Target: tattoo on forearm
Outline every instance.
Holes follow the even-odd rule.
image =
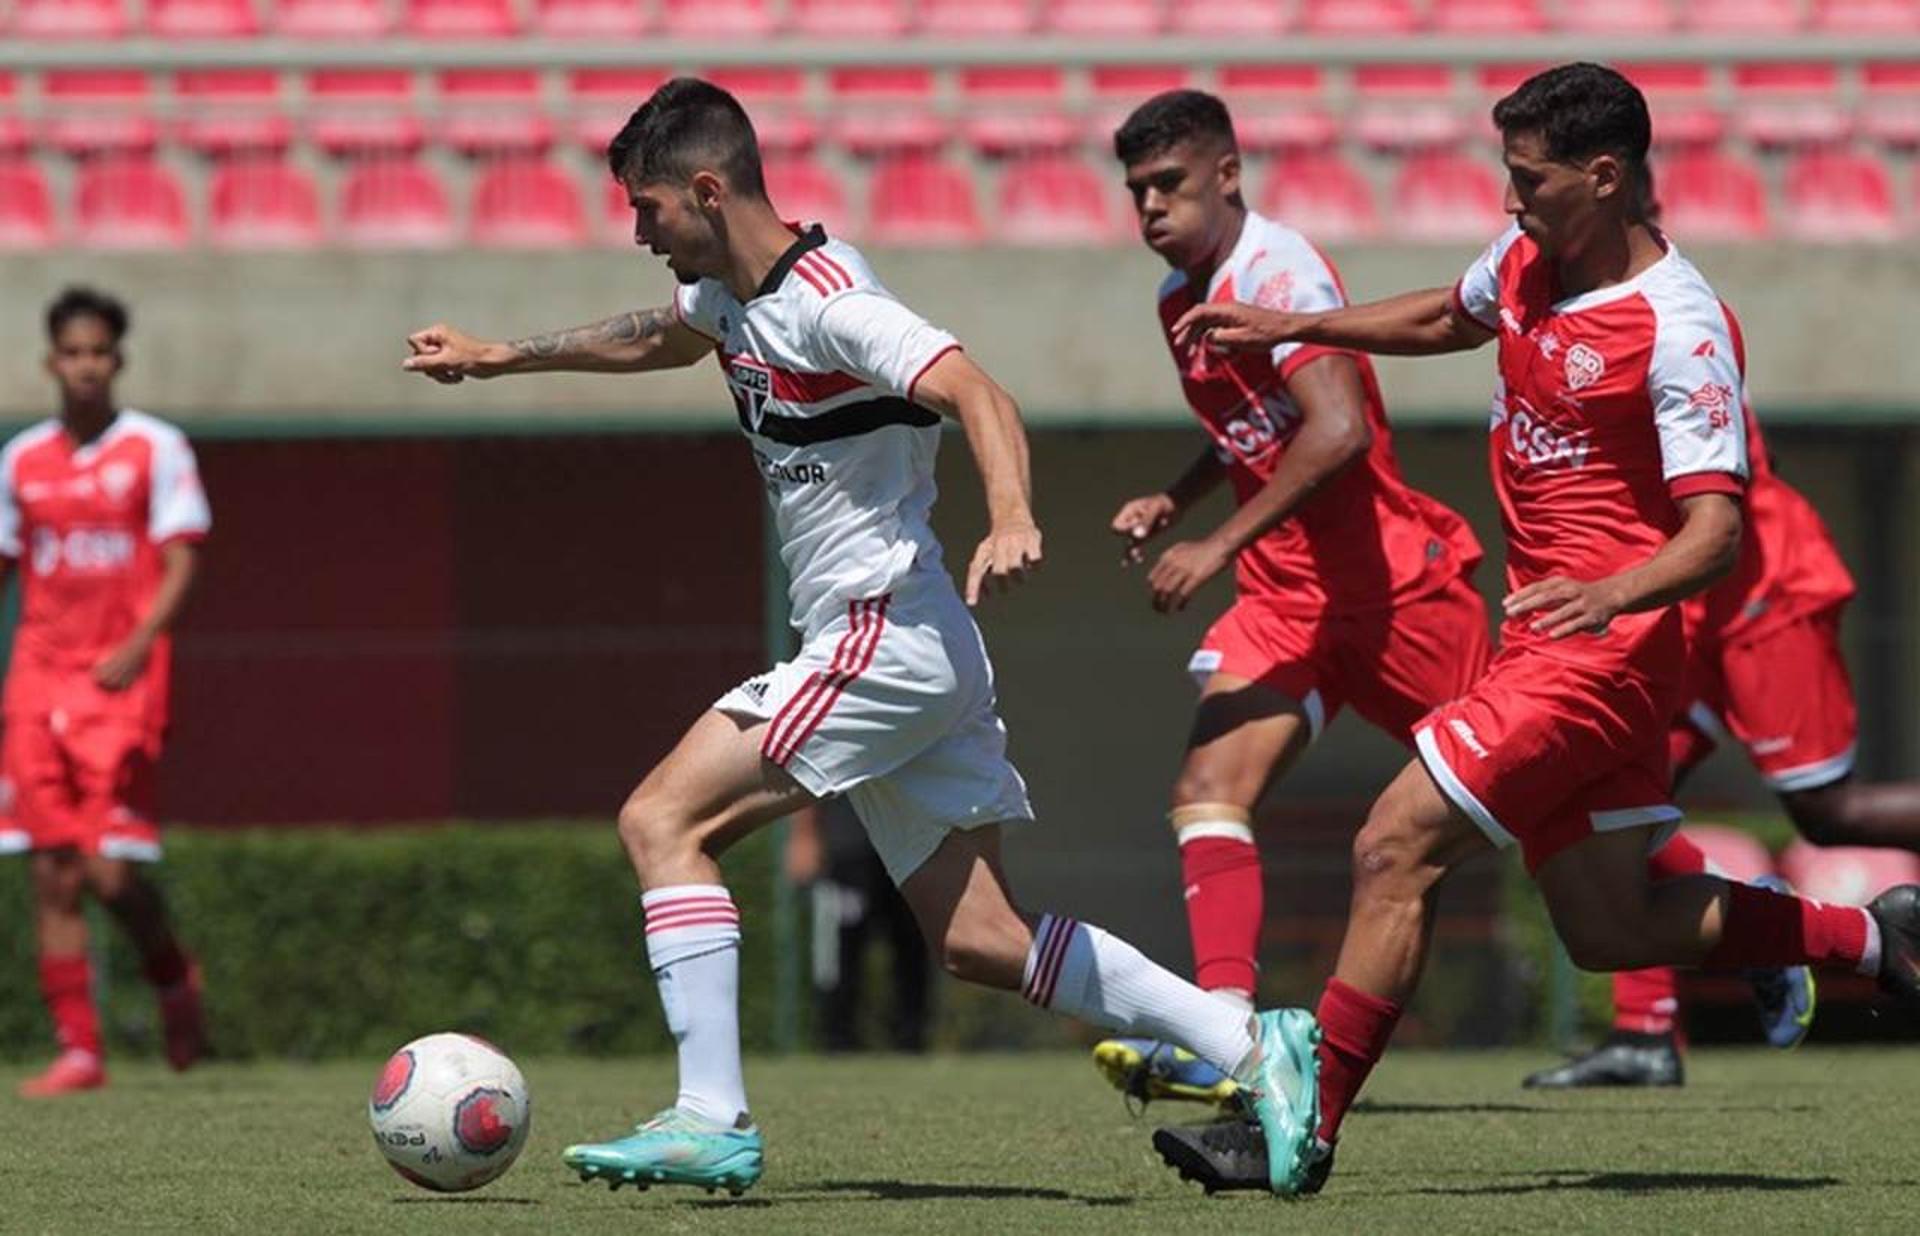
[[[579,355],[591,355],[600,348],[653,342],[663,337],[676,319],[671,308],[655,308],[620,315],[584,326],[541,334],[514,341],[509,345],[523,358],[543,360]]]

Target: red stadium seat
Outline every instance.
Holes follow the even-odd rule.
[[[905,154],[882,160],[876,167],[869,186],[866,238],[873,244],[921,247],[974,245],[985,238],[975,202],[973,177],[964,169],[927,155]]]
[[[410,152],[418,149],[424,140],[423,125],[410,109],[414,88],[412,74],[405,70],[316,70],[308,79],[307,96],[312,113],[307,125],[313,141],[329,154],[337,157],[378,152]]]
[[[474,244],[491,248],[544,249],[575,247],[587,239],[585,215],[576,182],[563,171],[541,159],[508,158],[496,162],[480,175],[474,186],[470,212],[470,235]]]
[[[1429,14],[1429,25],[1437,33],[1463,35],[1485,34],[1498,35],[1532,34],[1542,31],[1547,23],[1538,0],[1436,0]]]
[[[1757,838],[1744,830],[1724,825],[1701,823],[1682,827],[1681,835],[1696,846],[1705,856],[1712,869],[1723,877],[1742,882],[1749,882],[1775,872],[1773,856]]]
[[[1784,181],[1783,231],[1801,240],[1821,242],[1881,241],[1893,238],[1899,231],[1891,179],[1885,166],[1873,157],[1846,150],[1813,151],[1797,157],[1786,169]]]
[[[1307,0],[1303,17],[1303,27],[1309,33],[1334,36],[1400,36],[1412,33],[1419,24],[1416,11],[1408,0]]]
[[[568,80],[568,95],[573,135],[576,140],[597,159],[603,156],[608,143],[635,110],[669,75],[666,70],[582,68],[571,71]]]
[[[1455,144],[1467,134],[1467,124],[1453,98],[1452,69],[1443,65],[1358,65],[1352,78],[1360,103],[1351,123],[1353,134],[1363,143],[1378,150],[1407,150],[1435,148]]]
[[[1117,37],[1145,37],[1159,32],[1164,22],[1164,13],[1158,0],[1045,0],[1041,25],[1050,32],[1062,35],[1094,38]]]
[[[1674,27],[1675,16],[1668,0],[1578,0],[1560,6],[1556,24],[1564,30],[1575,33],[1646,35],[1665,33]]]
[[[72,155],[141,154],[151,152],[158,142],[158,126],[150,111],[148,75],[137,70],[107,69],[62,69],[46,71],[41,80],[41,97],[49,115],[44,128],[47,141],[57,149]]]
[[[792,0],[789,9],[789,21],[793,32],[810,37],[847,39],[896,38],[903,34],[908,24],[908,13],[902,0]]]
[[[623,39],[641,35],[649,27],[648,13],[639,0],[542,0],[534,15],[533,31],[543,37],[562,39]]]
[[[146,8],[146,26],[150,32],[161,37],[190,39],[250,37],[258,33],[259,25],[251,0],[148,0]]]
[[[1036,17],[1032,0],[922,0],[918,7],[920,29],[927,35],[950,38],[981,38],[1014,36],[1026,33],[1034,27]]]
[[[179,139],[199,153],[218,156],[240,152],[281,152],[292,143],[292,125],[280,108],[280,76],[270,69],[245,69],[237,70],[188,70],[175,74],[173,92],[185,110],[178,126]]]
[[[1817,847],[1798,839],[1780,856],[1780,873],[1804,896],[1836,904],[1864,905],[1889,888],[1902,884],[1920,882],[1920,857],[1900,850],[1853,847]]]
[[[1642,90],[1647,98],[1652,119],[1654,144],[1661,149],[1712,147],[1720,143],[1726,128],[1725,118],[1713,101],[1711,77],[1707,66],[1695,63],[1670,62],[1622,65],[1620,70]]]
[[[276,34],[298,38],[374,38],[386,33],[392,26],[392,16],[385,0],[277,0],[271,24]]]
[[[1069,155],[1045,154],[1011,160],[1002,170],[997,201],[996,241],[1019,245],[1088,245],[1108,243],[1117,238],[1116,207],[1118,190],[1114,184],[1102,180],[1083,160]]]
[[[1168,28],[1175,34],[1200,37],[1269,37],[1283,33],[1292,26],[1292,8],[1275,0],[1185,0],[1169,7]]]
[[[1804,15],[1799,0],[1690,0],[1680,6],[1684,25],[1689,29],[1702,32],[1741,35],[1782,35],[1796,33],[1803,25]]]
[[[16,0],[8,33],[18,37],[68,39],[103,39],[120,37],[128,31],[128,17],[123,0]]]
[[[858,156],[876,156],[911,151],[925,152],[940,146],[948,136],[948,124],[933,112],[934,80],[931,71],[923,68],[838,68],[829,75],[829,86],[839,113],[836,129],[839,140]]]
[[[1334,242],[1368,238],[1379,233],[1379,219],[1372,188],[1362,174],[1332,151],[1290,153],[1272,161],[1264,181],[1259,209],[1317,241]]]
[[[962,130],[968,142],[983,154],[998,157],[1023,152],[1066,149],[1078,143],[1082,127],[1064,111],[1065,76],[1057,66],[972,66],[961,70],[959,83],[963,115]]]
[[[850,236],[853,220],[845,192],[839,180],[825,167],[813,159],[800,155],[787,154],[768,157],[763,167],[769,198],[783,219],[803,223],[820,222],[832,235]]]
[[[429,168],[410,158],[378,158],[363,161],[349,171],[340,190],[339,232],[342,239],[354,247],[379,249],[448,247],[456,239],[453,216],[444,187]]]
[[[184,190],[174,174],[148,157],[108,157],[81,164],[74,188],[73,235],[78,244],[86,248],[119,250],[172,249],[186,246],[190,234]]]
[[[408,0],[404,22],[405,32],[416,37],[457,39],[503,37],[516,33],[519,25],[517,14],[511,0]]]
[[[1755,168],[1733,155],[1713,150],[1682,150],[1656,162],[1654,181],[1662,208],[1661,224],[1684,245],[1696,241],[1732,241],[1765,237],[1770,229],[1765,189]]]
[[[1867,63],[1863,68],[1865,95],[1860,114],[1860,128],[1864,134],[1887,145],[1908,150],[1920,147],[1920,62]]]
[[[1733,75],[1740,94],[1739,122],[1742,133],[1759,146],[1776,148],[1830,144],[1845,139],[1852,131],[1852,115],[1839,103],[1840,93],[1837,68],[1829,63],[1769,63],[1737,66]]]
[[[541,86],[538,70],[513,68],[493,69],[449,69],[437,75],[437,91],[444,111],[434,133],[450,148],[470,156],[544,153],[553,143],[553,126],[540,108]]]
[[[52,248],[57,238],[51,193],[47,180],[38,166],[29,160],[17,158],[0,159],[0,250],[26,251]]]
[[[240,158],[221,162],[215,169],[209,187],[209,238],[215,247],[242,250],[311,248],[319,245],[323,238],[318,191],[312,179],[299,169],[273,158]]]
[[[1324,109],[1325,84],[1323,72],[1315,65],[1232,64],[1218,69],[1218,89],[1231,108],[1237,136],[1243,148],[1253,151],[1300,151],[1325,149],[1335,144],[1340,133],[1334,120]]]
[[[1853,34],[1920,35],[1920,0],[1819,0],[1815,12],[1815,26],[1826,33]]]
[[[757,38],[773,33],[778,25],[778,18],[770,0],[661,0],[663,25],[668,34],[677,38],[723,41]]]
[[[1393,183],[1395,231],[1418,240],[1466,241],[1492,238],[1501,230],[1504,220],[1502,183],[1487,161],[1446,150],[1420,151],[1407,156]]]
[[[1109,149],[1111,134],[1138,105],[1153,95],[1192,85],[1192,71],[1185,66],[1169,64],[1096,65],[1089,73],[1089,83],[1094,111],[1090,118],[1090,132],[1095,143]]]

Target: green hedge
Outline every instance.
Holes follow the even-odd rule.
[[[645,961],[638,891],[610,826],[465,826],[400,830],[171,831],[166,862],[155,869],[189,946],[202,958],[217,1052],[227,1058],[380,1054],[417,1035],[450,1027],[479,1033],[519,1052],[634,1052],[670,1045]],[[0,1054],[17,1058],[47,1053],[50,1033],[37,995],[26,865],[0,865]],[[770,1046],[773,1017],[772,837],[762,835],[727,859],[728,879],[743,915],[742,1030],[749,1047]],[[107,960],[102,995],[111,1052],[138,1053],[152,1049],[153,1004],[125,940],[96,915],[94,939]]]

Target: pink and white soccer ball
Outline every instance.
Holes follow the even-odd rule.
[[[503,1052],[483,1039],[461,1033],[438,1033],[419,1038],[400,1048],[385,1065],[370,1095],[368,1110],[375,1144],[398,1174],[420,1187],[443,1192],[461,1192],[479,1188],[497,1178],[512,1165],[525,1143],[530,1125],[530,1098],[521,1071]]]

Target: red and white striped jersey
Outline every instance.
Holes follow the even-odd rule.
[[[1470,267],[1454,292],[1459,309],[1498,335],[1498,376],[1491,420],[1491,466],[1508,545],[1507,573],[1510,590],[1555,574],[1592,582],[1650,559],[1681,526],[1677,499],[1708,492],[1741,494],[1749,470],[1743,417],[1744,368],[1729,314],[1699,271],[1667,241],[1664,256],[1630,280],[1563,298],[1553,263],[1515,225]],[[1630,644],[1661,621],[1664,611],[1616,617],[1610,630]],[[1527,618],[1506,624],[1507,644],[1538,641]],[[1565,656],[1599,641],[1554,644]]]
[[[1407,485],[1399,469],[1380,392],[1369,357],[1352,355],[1363,381],[1372,445],[1366,456],[1334,476],[1284,521],[1240,552],[1235,572],[1240,593],[1259,597],[1280,612],[1300,615],[1377,610],[1435,590],[1474,567],[1482,551],[1468,524],[1447,506]],[[1302,413],[1288,395],[1285,381],[1301,367],[1336,350],[1290,342],[1264,352],[1222,354],[1201,344],[1175,342],[1170,328],[1199,298],[1303,312],[1337,308],[1347,303],[1337,272],[1300,232],[1248,211],[1238,241],[1201,294],[1181,271],[1171,273],[1159,288],[1159,312],[1188,403],[1213,440],[1240,502],[1246,502],[1267,485],[1302,423]]]
[[[787,571],[794,627],[806,633],[844,612],[849,601],[886,593],[910,571],[940,567],[940,548],[928,521],[936,493],[933,472],[940,434],[938,414],[912,401],[915,384],[940,356],[959,347],[953,336],[930,325],[886,291],[859,252],[816,227],[801,233],[744,304],[718,280],[704,279],[678,288],[674,304],[683,323],[712,341],[766,487]]]

